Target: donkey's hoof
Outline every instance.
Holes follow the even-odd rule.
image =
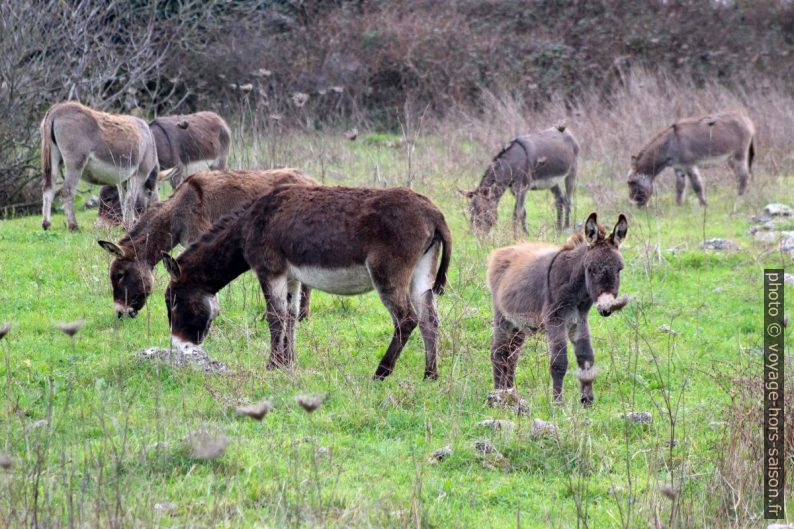
[[[373,380],[377,381],[381,381],[391,374],[392,370],[384,366],[379,365],[374,375],[373,376]]]
[[[45,231],[49,229],[51,225],[51,222],[46,220],[42,222],[42,227]]]
[[[588,408],[592,406],[594,402],[594,397],[584,396],[582,397],[581,397],[580,401],[583,406]]]
[[[424,374],[424,379],[429,380],[437,380],[438,378],[438,373],[436,372],[432,372],[426,371]]]
[[[67,226],[69,231],[74,232],[80,231],[79,230],[79,226],[76,224],[68,224]]]

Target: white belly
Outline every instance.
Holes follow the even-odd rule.
[[[311,288],[338,295],[353,295],[365,293],[371,291],[373,287],[369,272],[365,266],[354,266],[343,268],[324,268],[316,266],[295,266],[290,263],[288,273],[289,277],[297,280]]]
[[[560,176],[558,177],[554,177],[542,179],[534,180],[529,181],[529,189],[535,190],[544,189],[549,189],[555,186],[563,184],[564,176]]]
[[[131,177],[136,169],[122,165],[113,165],[95,158],[90,155],[83,174],[83,179],[92,183],[108,185],[116,185],[120,183],[125,182]]]

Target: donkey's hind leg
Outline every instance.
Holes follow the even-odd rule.
[[[287,323],[289,318],[287,302],[288,298],[288,286],[286,275],[282,274],[277,276],[270,273],[266,270],[255,269],[258,278],[266,301],[266,318],[270,332],[271,344],[270,354],[266,366],[268,370],[284,367],[287,363],[285,356],[285,345],[287,329]]]
[[[730,157],[728,162],[737,179],[738,191],[738,195],[743,195],[746,191],[750,174],[747,156],[739,158]]]
[[[705,191],[702,179],[700,175],[699,171],[696,166],[692,166],[687,169],[687,171],[691,185],[693,190],[696,194],[698,198],[701,205],[706,207],[707,203],[705,195]]]
[[[557,230],[561,231],[563,227],[563,214],[568,206],[566,205],[567,201],[560,188],[558,184],[550,188],[550,190],[554,196],[555,200],[555,204],[557,215]]]
[[[74,205],[74,201],[77,185],[79,181],[86,164],[86,160],[81,160],[77,163],[65,163],[66,167],[65,176],[61,194],[63,200],[64,210],[67,220],[67,225],[69,230],[75,231],[79,228],[75,213]]]
[[[495,389],[509,389],[514,387],[516,366],[521,349],[526,338],[526,333],[518,328],[511,322],[505,319],[500,312],[496,309],[493,322],[493,335],[491,345],[491,359],[493,371]]]
[[[43,216],[42,227],[46,231],[51,225],[51,210],[55,195],[54,187],[56,178],[60,171],[61,155],[57,147],[53,146],[50,155],[50,174],[43,174],[43,199],[42,212]]]
[[[686,174],[683,170],[679,169],[675,169],[675,176],[676,180],[675,184],[676,196],[676,201],[679,206],[683,204],[686,186]]]
[[[438,244],[434,244],[421,258],[413,274],[411,288],[411,299],[418,316],[418,322],[423,339],[425,349],[426,363],[424,378],[429,379],[437,379],[438,375],[437,368],[437,340],[439,323],[432,288],[436,267],[438,251]]]
[[[513,226],[514,236],[517,235],[517,230],[520,226],[524,234],[528,234],[528,229],[526,217],[526,209],[525,202],[528,189],[526,186],[515,186],[511,188],[515,198],[515,203],[513,215]]]
[[[286,364],[292,366],[295,362],[295,329],[299,316],[301,305],[301,297],[302,291],[300,282],[292,280],[287,284],[288,296],[287,300],[288,306],[288,312],[285,336],[284,352],[284,356]]]

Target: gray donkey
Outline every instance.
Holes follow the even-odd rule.
[[[619,249],[627,234],[627,218],[621,214],[611,234],[607,237],[603,226],[598,226],[596,213],[592,213],[585,222],[583,233],[573,234],[563,247],[537,242],[502,248],[492,251],[488,265],[487,282],[493,298],[494,312],[491,356],[495,389],[508,389],[514,387],[515,371],[520,350],[527,336],[544,330],[548,338],[554,401],[562,402],[562,382],[568,366],[566,339],[572,341],[580,371],[581,403],[591,405],[594,398],[592,384],[595,377],[593,349],[590,338],[588,316],[591,306],[595,303],[600,314],[605,317],[626,305],[628,298],[617,299],[621,270],[625,266]]]
[[[55,104],[47,111],[40,127],[43,188],[43,218],[42,227],[46,230],[51,226],[51,209],[55,194],[54,183],[62,161],[65,167],[64,183],[61,191],[69,230],[77,230],[78,225],[74,210],[74,195],[78,181],[82,178],[90,183],[116,186],[119,190],[122,215],[125,225],[130,228],[135,218],[135,205],[142,192],[147,200],[152,199],[157,200],[159,164],[154,139],[146,122],[136,117],[110,114],[94,110],[73,101]]]
[[[707,204],[703,183],[697,165],[707,165],[726,161],[733,170],[738,181],[738,194],[742,195],[746,190],[754,156],[754,141],[755,129],[753,123],[744,113],[734,111],[680,120],[658,133],[636,156],[632,156],[631,167],[628,175],[629,197],[639,206],[646,205],[653,193],[653,181],[666,167],[673,167],[676,179],[676,198],[679,205],[683,203],[687,177],[702,206]]]
[[[206,111],[190,114],[159,117],[148,124],[156,143],[159,163],[162,169],[177,169],[168,173],[174,189],[188,176],[199,171],[226,169],[231,143],[231,132],[225,121],[217,113]]]
[[[573,135],[563,125],[527,135],[519,136],[509,143],[495,156],[475,190],[462,193],[470,200],[470,212],[472,225],[477,231],[488,232],[496,222],[499,199],[509,187],[516,199],[513,215],[514,231],[519,226],[527,234],[525,199],[528,190],[549,189],[554,196],[557,213],[557,228],[561,229],[563,225],[567,228],[570,224],[570,206],[575,187],[579,146]],[[564,182],[565,194],[561,191],[560,185]]]

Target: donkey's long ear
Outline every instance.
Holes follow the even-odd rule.
[[[101,247],[112,255],[120,258],[124,258],[124,253],[122,249],[118,245],[113,242],[104,240],[98,240],[97,242],[99,245]]]
[[[462,189],[456,187],[456,191],[460,194],[466,198],[470,199],[474,194],[474,191],[466,191]]]
[[[625,239],[627,232],[627,219],[624,214],[621,213],[617,222],[609,238],[614,246],[619,248]]]
[[[169,254],[165,252],[162,252],[162,257],[164,266],[171,276],[172,280],[176,281],[180,279],[181,273],[181,269],[177,261]]]
[[[598,239],[598,233],[599,233],[597,221],[597,215],[595,211],[589,215],[584,225],[584,234],[588,244],[592,245],[596,243]]]

